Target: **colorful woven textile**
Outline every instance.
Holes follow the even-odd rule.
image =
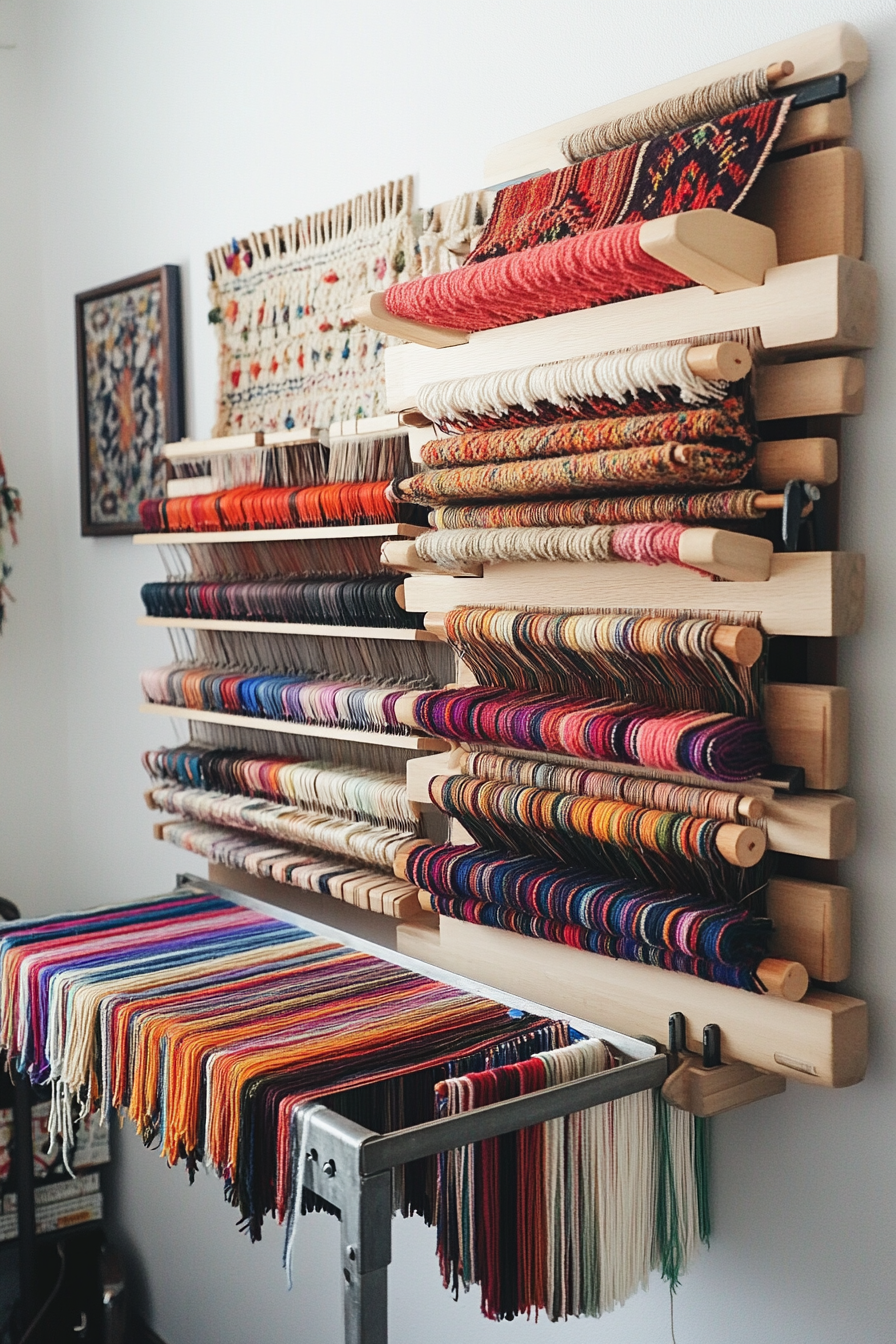
[[[591,231],[695,209],[713,208],[732,212],[741,204],[767,159],[785,123],[790,101],[769,100],[725,114],[718,119],[602,154],[553,173],[548,173],[500,189],[484,232],[467,263],[474,263]]]
[[[209,320],[216,325],[219,341],[219,397],[215,436],[307,425],[327,425],[334,420],[381,414],[384,410],[383,352],[389,340],[354,322],[350,311],[357,298],[414,274],[418,268],[412,222],[412,178],[389,183],[326,211],[213,250],[208,258],[211,281]]]
[[[647,254],[640,246],[640,222],[564,239],[431,277],[420,278],[386,289],[382,301],[392,315],[443,327],[471,331],[479,331],[650,294],[659,294],[691,285],[693,281]]]
[[[666,443],[651,447],[621,449],[540,460],[445,468],[419,474],[392,486],[392,492],[398,499],[413,503],[427,504],[456,499],[506,499],[579,495],[600,492],[618,492],[635,487],[679,489],[688,485],[737,485],[747,476],[753,461],[746,451],[692,443]]]
[[[757,670],[734,665],[715,648],[714,638],[723,622],[715,619],[633,613],[554,612],[480,607],[455,607],[445,614],[446,637],[480,686],[502,687],[509,690],[558,691],[582,695],[597,694],[621,701],[634,701],[676,709],[718,710],[757,717],[759,710]]]
[[[771,753],[762,724],[739,716],[701,711],[665,711],[645,705],[478,688],[467,690],[422,692],[413,706],[414,726],[435,736],[466,743],[484,743],[651,767],[664,771],[689,771],[711,778],[734,782],[755,777],[771,765]]]
[[[426,467],[435,468],[457,464],[502,462],[592,453],[604,449],[615,449],[672,443],[724,443],[753,449],[754,437],[744,424],[743,398],[731,397],[721,406],[693,408],[641,416],[620,416],[597,420],[579,420],[522,428],[510,428],[489,433],[466,433],[428,442],[422,446],[421,457]]]
[[[141,597],[148,615],[157,617],[284,622],[393,628],[417,628],[421,623],[420,616],[403,610],[395,596],[403,580],[385,575],[360,579],[338,580],[267,579],[258,581],[237,580],[222,582],[194,581],[146,583],[141,590]]]
[[[730,519],[752,520],[764,518],[766,514],[755,506],[759,492],[754,490],[720,490],[713,493],[691,494],[651,494],[622,497],[515,502],[483,505],[452,505],[433,509],[429,516],[430,525],[438,529],[451,529],[582,527],[649,522],[676,521],[698,523]]]
[[[315,527],[337,524],[373,524],[395,521],[395,506],[388,498],[388,481],[375,482],[341,483],[302,488],[249,485],[203,495],[143,501],[140,506],[141,524],[146,531],[190,532]]]
[[[693,896],[557,865],[556,861],[467,846],[429,845],[413,851],[407,865],[407,878],[438,900],[464,903],[439,910],[451,917],[503,927],[532,936],[564,942],[619,959],[644,961],[757,991],[761,989],[755,974],[768,942],[771,926],[731,904],[721,906]],[[466,904],[484,909],[465,910]]]

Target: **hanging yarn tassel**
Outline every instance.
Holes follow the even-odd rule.
[[[141,590],[141,597],[148,615],[160,618],[206,618],[216,620],[261,621],[414,629],[421,625],[421,617],[403,610],[396,597],[404,579],[382,576],[348,580],[327,580],[267,579],[262,581],[196,582],[178,582],[146,583]]]
[[[405,775],[391,775],[357,765],[339,767],[319,761],[259,755],[244,751],[190,745],[173,749],[161,749],[144,753],[143,763],[153,780],[176,782],[186,788],[199,788],[263,799],[288,806],[311,807],[331,815],[413,830],[417,821],[408,799]]]
[[[568,162],[573,163],[658,135],[664,134],[730,113],[747,104],[752,104],[768,97],[770,91],[766,67],[725,77],[710,84],[617,119],[572,134],[561,141],[560,148]]]
[[[199,532],[323,526],[342,523],[367,524],[391,522],[396,518],[395,508],[388,495],[388,481],[328,484],[304,489],[251,486],[187,497],[142,501],[139,507],[142,526],[148,532]]]
[[[521,611],[482,607],[455,607],[445,614],[445,636],[481,686],[602,695],[621,701],[635,701],[677,709],[709,709],[756,716],[758,712],[757,663],[751,668],[733,664],[715,646],[722,622],[707,618],[628,613]]]
[[[470,432],[424,443],[420,459],[430,468],[473,463],[505,462],[591,453],[599,450],[649,446],[667,443],[723,443],[752,449],[755,439],[744,423],[745,410],[742,398],[730,397],[721,405],[634,416],[618,415],[614,417],[485,432]]]
[[[707,445],[669,443],[656,446],[590,453],[579,456],[434,470],[391,485],[392,498],[420,504],[438,504],[451,499],[511,499],[538,496],[571,496],[603,492],[621,492],[634,486],[676,489],[689,485],[736,485],[746,477],[752,465],[752,458],[746,451]]]
[[[646,253],[640,246],[640,222],[547,243],[505,256],[499,256],[446,273],[392,286],[382,294],[386,309],[394,316],[465,331],[479,331],[649,294],[658,294],[692,285],[692,280]]]
[[[425,384],[418,389],[417,408],[443,432],[539,424],[570,417],[636,415],[721,401],[727,395],[729,383],[709,380],[695,373],[688,362],[690,342],[588,356]]]
[[[668,711],[624,703],[478,688],[470,690],[422,692],[401,708],[413,726],[434,736],[464,743],[486,743],[584,758],[643,765],[667,772],[686,771],[720,780],[736,782],[758,776],[771,765],[771,750],[762,724],[739,716],[701,711]]]
[[[610,771],[579,768],[494,753],[465,752],[457,768],[463,773],[478,779],[488,779],[604,799],[630,802],[640,807],[685,813],[698,818],[706,817],[725,822],[737,823],[743,818],[739,807],[743,796],[733,791],[713,790]]]
[[[541,857],[509,854],[496,849],[423,844],[411,852],[406,868],[407,879],[431,895],[439,912],[454,918],[506,928],[531,936],[567,943],[619,959],[644,961],[759,992],[756,972],[765,954],[772,926],[736,905],[620,877],[597,875]]]
[[[482,505],[449,505],[433,509],[429,514],[430,525],[439,530],[470,529],[580,528],[628,523],[679,522],[702,523],[729,520],[755,520],[767,516],[755,506],[760,492],[753,490],[720,490],[710,494],[670,494],[582,499],[512,502]]]

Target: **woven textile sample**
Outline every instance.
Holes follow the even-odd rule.
[[[412,219],[412,178],[387,184],[325,211],[214,250],[208,257],[211,281],[209,321],[216,325],[219,338],[219,395],[215,435],[289,429],[299,425],[325,426],[335,419],[377,415],[385,411],[383,350],[390,339],[354,322],[350,310],[358,297],[415,275],[419,269]]]

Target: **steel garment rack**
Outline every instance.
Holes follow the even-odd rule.
[[[661,1087],[667,1076],[671,1057],[649,1038],[632,1038],[598,1028],[603,1038],[643,1049],[646,1056],[604,1072],[460,1114],[386,1134],[374,1132],[328,1109],[312,1105],[297,1112],[305,1135],[302,1186],[337,1209],[340,1218],[345,1344],[388,1344],[387,1277],[391,1254],[392,1172],[396,1167],[458,1147],[517,1131],[640,1092]],[[435,978],[482,992],[486,987],[440,970],[276,905],[183,873],[177,879],[180,895],[187,890],[216,894],[309,931],[332,936],[341,943]],[[517,998],[514,1003],[550,1016],[559,1014]],[[501,1003],[514,997],[492,990]]]

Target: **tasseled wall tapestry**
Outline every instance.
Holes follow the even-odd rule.
[[[420,274],[412,218],[412,179],[408,177],[372,190],[334,208],[215,249],[208,257],[211,284],[209,318],[218,332],[220,386],[215,436],[289,428],[298,425],[328,425],[332,420],[377,415],[384,411],[383,351],[388,339],[354,323],[351,306],[360,295]]]

